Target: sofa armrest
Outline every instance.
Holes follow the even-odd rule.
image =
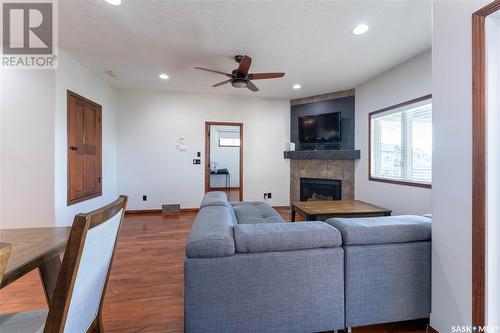
[[[341,234],[338,230],[327,224],[322,222],[298,222],[294,223],[276,223],[254,224],[239,224],[234,226],[234,233],[236,252],[244,253],[273,252],[334,247],[340,247],[342,244]]]
[[[231,256],[235,254],[235,248],[233,236],[233,222],[230,209],[224,206],[208,206],[201,208],[194,222],[186,244],[186,256],[192,258],[205,258]]]

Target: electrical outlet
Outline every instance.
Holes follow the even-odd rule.
[[[197,157],[201,157],[201,152],[197,152]]]
[[[193,159],[193,163],[194,165],[198,165],[201,164],[201,160],[199,159]]]
[[[267,193],[264,193],[264,199],[267,199]]]
[[[142,198],[143,201],[147,201],[147,195],[143,195]]]
[[[270,199],[272,198],[272,193],[270,192],[267,193],[267,198]]]

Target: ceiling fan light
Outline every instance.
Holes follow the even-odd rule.
[[[299,84],[295,84],[291,87],[296,90],[297,90],[301,88],[302,86]]]
[[[233,87],[238,88],[243,88],[247,87],[247,81],[244,79],[240,79],[236,78],[231,82]]]

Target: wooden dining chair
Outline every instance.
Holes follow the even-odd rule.
[[[0,284],[2,281],[3,275],[5,271],[10,253],[11,249],[11,245],[9,244],[0,242]]]
[[[127,203],[127,196],[120,196],[117,200],[110,204],[87,214],[79,214],[75,217],[68,240],[51,304],[48,311],[46,310],[0,315],[0,332],[47,333],[86,333],[103,332],[102,317],[102,307],[115,247]]]

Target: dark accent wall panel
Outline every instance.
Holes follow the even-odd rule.
[[[348,150],[354,149],[355,104],[355,100],[354,96],[350,96],[333,99],[295,105],[291,105],[291,136],[290,141],[296,144],[296,150],[331,150],[333,149]],[[341,112],[341,142],[318,144],[301,144],[299,141],[299,137],[298,118],[304,116],[316,115],[334,112]]]

